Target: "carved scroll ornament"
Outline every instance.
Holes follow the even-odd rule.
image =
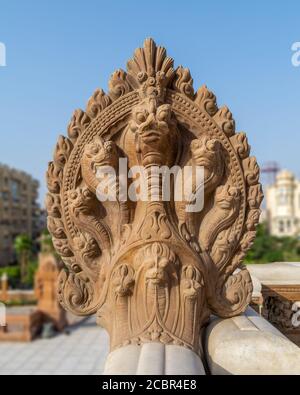
[[[224,317],[231,317],[244,311],[251,299],[252,285],[249,273],[242,265],[242,260],[253,242],[263,196],[259,182],[259,169],[255,159],[249,156],[250,149],[244,133],[235,133],[235,123],[228,107],[218,108],[215,96],[203,85],[195,94],[189,70],[181,67],[175,69],[171,58],[167,57],[165,49],[155,45],[152,39],[146,39],[144,47],[136,50],[133,58],[127,63],[127,72],[120,70],[113,73],[109,82],[109,94],[98,89],[88,102],[86,111],[76,110],[68,127],[68,137],[60,137],[47,173],[49,193],[47,197],[48,225],[56,249],[66,264],[59,281],[59,300],[65,308],[79,315],[97,314],[99,322],[109,331],[112,349],[127,344],[153,341],[181,345],[199,352],[199,332],[211,313]],[[97,198],[97,169],[109,165],[115,169],[118,176],[119,158],[127,158],[129,169],[133,166],[204,166],[204,208],[199,212],[187,212],[188,201],[175,201],[173,195],[168,203],[158,198],[154,201],[126,201],[119,197],[114,201],[100,202]]]

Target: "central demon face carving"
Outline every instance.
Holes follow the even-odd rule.
[[[130,124],[130,129],[136,136],[136,151],[141,156],[142,165],[144,166],[156,164],[157,165],[171,165],[174,160],[174,151],[172,148],[176,140],[176,128],[175,123],[172,119],[171,105],[165,104],[159,106],[154,98],[144,99],[141,105],[136,106],[133,110],[133,118]]]

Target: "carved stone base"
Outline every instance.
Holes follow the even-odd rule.
[[[131,345],[120,348],[110,353],[107,359],[103,375],[206,375],[205,370],[202,362],[199,356],[192,351],[175,345],[166,345],[159,343],[148,343],[141,346]]]

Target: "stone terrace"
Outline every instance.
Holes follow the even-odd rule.
[[[76,324],[69,328],[70,334],[61,334],[51,339],[38,339],[30,343],[24,343],[0,342],[0,375],[11,375],[15,374],[30,375],[82,375],[86,374],[91,375],[100,375],[103,370],[106,357],[108,353],[109,343],[108,336],[105,330],[97,326],[94,318],[89,318]]]

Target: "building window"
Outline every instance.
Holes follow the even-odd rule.
[[[280,220],[278,225],[278,229],[280,233],[284,233],[284,222],[281,220]]]
[[[2,194],[2,198],[4,201],[8,201],[9,200],[9,196],[8,192],[3,191]]]
[[[288,203],[288,194],[287,196],[286,192],[280,191],[280,192],[277,197],[277,204],[281,206],[287,205]]]
[[[14,202],[18,202],[19,200],[19,186],[18,182],[17,182],[13,180],[12,179],[10,188],[11,190],[12,199]]]
[[[6,249],[10,247],[11,243],[10,237],[7,235],[5,235],[4,240],[4,248]]]

